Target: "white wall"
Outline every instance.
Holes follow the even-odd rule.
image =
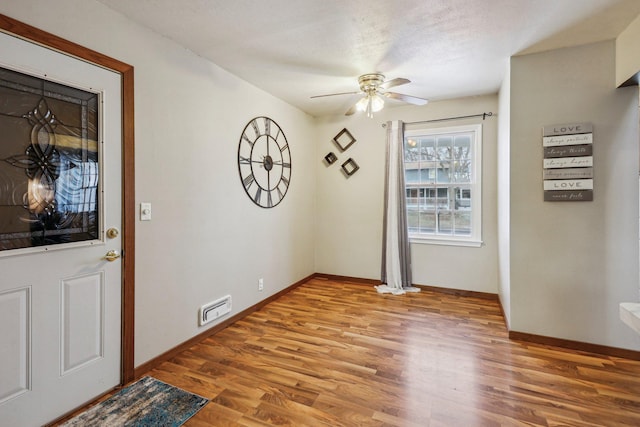
[[[241,311],[314,272],[315,171],[316,164],[312,118],[166,39],[132,22],[95,1],[58,0],[54,7],[47,0],[24,0],[0,3],[1,13],[128,63],[135,67],[136,177],[136,201],[153,203],[153,221],[136,223],[136,297],[135,364],[139,365],[203,331],[197,324],[197,311],[200,305],[228,294],[233,296],[233,313]],[[245,194],[238,175],[237,152],[240,134],[248,121],[258,115],[268,115],[283,128],[290,146],[293,164],[291,186],[283,202],[274,209],[258,208]],[[256,291],[259,277],[265,280],[265,292]]]
[[[385,150],[385,129],[380,125],[388,120],[418,121],[489,112],[497,113],[498,101],[494,95],[428,103],[423,107],[406,106],[384,109],[372,119],[360,114],[349,117],[335,116],[317,119],[317,146],[315,162],[318,169],[318,207],[316,231],[316,268],[318,272],[374,279],[380,278]],[[497,121],[495,116],[484,121],[476,119],[438,123],[438,127],[483,122],[483,246],[478,248],[417,244],[412,244],[413,282],[417,284],[483,292],[497,293],[497,168]],[[332,138],[345,126],[358,141],[342,154],[332,141]],[[360,170],[347,179],[340,171],[340,164],[352,156],[360,166]],[[323,158],[331,150],[339,156],[339,161],[330,166],[325,165]]]
[[[158,35],[139,26],[93,0],[56,0],[54,14],[47,0],[26,0],[0,3],[0,12],[133,65],[136,79],[136,200],[153,203],[153,221],[136,224],[136,366],[201,332],[195,320],[198,306],[230,292],[237,313],[313,272],[377,279],[380,273],[385,131],[380,125],[388,120],[418,121],[498,110],[498,96],[485,96],[429,103],[426,107],[402,107],[386,109],[371,120],[363,116],[312,118]],[[483,243],[482,249],[413,244],[414,283],[485,292],[500,293],[512,330],[638,350],[638,337],[620,323],[617,312],[618,303],[637,299],[638,267],[637,88],[615,89],[614,44],[610,42],[512,58],[510,92],[502,86],[499,115],[483,122]],[[279,206],[268,211],[257,207],[247,198],[239,182],[236,162],[238,138],[246,122],[256,115],[268,115],[284,127],[293,157],[293,179],[288,195]],[[583,203],[542,203],[542,168],[541,127],[551,123],[590,121],[595,128],[595,202]],[[359,141],[345,153],[340,153],[330,139],[345,126]],[[499,177],[510,176],[510,183],[500,183],[500,251],[505,255],[498,269],[498,159],[511,158],[510,170],[500,168]],[[341,162],[352,156],[361,167],[349,180],[338,170]],[[341,161],[327,168],[322,159],[329,150],[339,155]],[[265,278],[265,292],[257,293],[257,278]],[[497,137],[498,127],[509,136]]]
[[[640,349],[640,339],[620,321],[618,313],[619,302],[636,300],[638,283],[638,115],[636,87],[615,89],[615,50],[614,41],[511,58],[511,118],[510,122],[511,184],[511,264],[511,330],[615,347]],[[594,202],[543,202],[542,179],[542,127],[549,124],[588,122],[594,125]]]
[[[511,171],[510,146],[511,94],[510,90],[511,82],[510,75],[512,71],[508,63],[504,80],[499,93],[498,140],[498,209],[499,269],[499,288],[498,293],[505,317],[506,325],[510,325],[511,310],[510,279],[510,249],[511,245],[510,232],[510,206],[511,202],[510,193],[510,177]]]

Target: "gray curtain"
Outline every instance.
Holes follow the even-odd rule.
[[[417,290],[412,288],[411,259],[410,245],[408,235],[405,182],[404,177],[404,124],[401,120],[386,123],[387,135],[386,152],[383,229],[381,280],[384,286],[377,287],[379,292],[402,293],[409,290]]]

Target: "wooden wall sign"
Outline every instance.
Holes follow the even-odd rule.
[[[588,156],[584,157],[568,157],[558,158],[544,159],[543,167],[546,169],[557,168],[570,168],[589,167],[593,167],[593,160],[592,156]]]
[[[589,134],[571,135],[549,136],[543,137],[543,146],[546,147],[557,146],[561,146],[585,144],[592,144],[592,135],[590,132]]]
[[[558,180],[571,179],[578,179],[593,178],[593,168],[589,167],[585,168],[574,168],[552,169],[545,169],[543,172],[543,180],[553,180],[560,179]]]
[[[591,123],[573,123],[567,124],[547,126],[543,127],[543,148],[544,152],[543,169],[543,179],[544,201],[593,201],[593,129]]]
[[[592,156],[592,148],[594,147],[591,144],[587,145],[563,146],[558,146],[544,147],[544,159],[562,157],[571,157]]]

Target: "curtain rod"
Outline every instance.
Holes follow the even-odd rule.
[[[484,112],[484,113],[472,115],[452,117],[446,118],[436,119],[421,121],[409,122],[405,122],[405,124],[418,124],[438,122],[445,121],[465,119],[477,117],[481,117],[485,121],[486,117],[490,117],[494,114],[491,112]],[[382,127],[386,127],[386,123],[382,123]]]

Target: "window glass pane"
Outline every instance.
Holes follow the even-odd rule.
[[[458,187],[455,187],[455,210],[471,210],[471,203],[470,190]]]
[[[420,212],[420,233],[436,233],[436,215],[434,210],[424,210]]]
[[[471,210],[471,189],[458,187],[455,190],[455,204],[454,219],[455,229],[454,233],[457,235],[470,235],[472,228],[471,219],[472,221]]]
[[[438,211],[438,232],[444,234],[453,234],[453,217],[450,211]]]
[[[415,197],[416,189],[412,188],[407,188],[406,191],[406,195],[407,199],[414,197]]]
[[[456,211],[454,215],[455,225],[455,235],[471,235],[471,211]]]
[[[424,209],[425,208],[426,198],[426,193],[424,188],[421,188],[419,192],[418,191],[418,196],[416,199],[416,203],[420,209]]]
[[[437,155],[435,147],[435,138],[420,138],[420,159],[424,161],[430,161],[437,160]]]
[[[453,165],[452,181],[458,183],[471,183],[471,160],[465,159],[459,160],[454,160]]]
[[[452,159],[452,148],[453,138],[450,136],[440,136],[437,140],[437,160],[448,160]]]
[[[437,191],[437,205],[438,209],[450,209],[449,204],[449,189],[447,188],[438,188]]]
[[[406,184],[415,183],[419,183],[420,181],[420,171],[416,169],[414,169],[408,166],[405,166],[405,182]]]
[[[98,157],[99,102],[97,94],[6,69],[0,68],[0,132],[2,138],[0,145],[0,251],[7,250],[94,240],[99,239],[99,168]]]
[[[451,182],[451,175],[450,177],[451,169],[451,162],[447,161],[437,161],[436,178],[436,183],[442,183],[446,184]]]
[[[419,209],[416,205],[407,203],[407,212],[408,230],[411,234],[411,232],[421,232],[419,224],[420,220],[419,215],[420,217]]]
[[[454,138],[453,155],[455,160],[453,164],[452,181],[459,183],[471,183],[472,165],[471,140],[471,134],[459,134]]]
[[[455,136],[454,145],[454,159],[471,159],[471,136],[468,134],[463,134]]]
[[[424,182],[433,183],[437,182],[436,181],[436,176],[437,170],[433,167],[428,169],[427,169],[425,173],[426,173],[426,178],[425,176]]]
[[[405,162],[415,162],[419,160],[419,148],[418,144],[416,140],[411,138],[405,138],[404,148]]]
[[[420,183],[430,182],[432,181],[430,178],[430,173],[431,173],[429,169],[424,167],[424,164],[421,163],[421,167],[418,172],[419,180]]]

